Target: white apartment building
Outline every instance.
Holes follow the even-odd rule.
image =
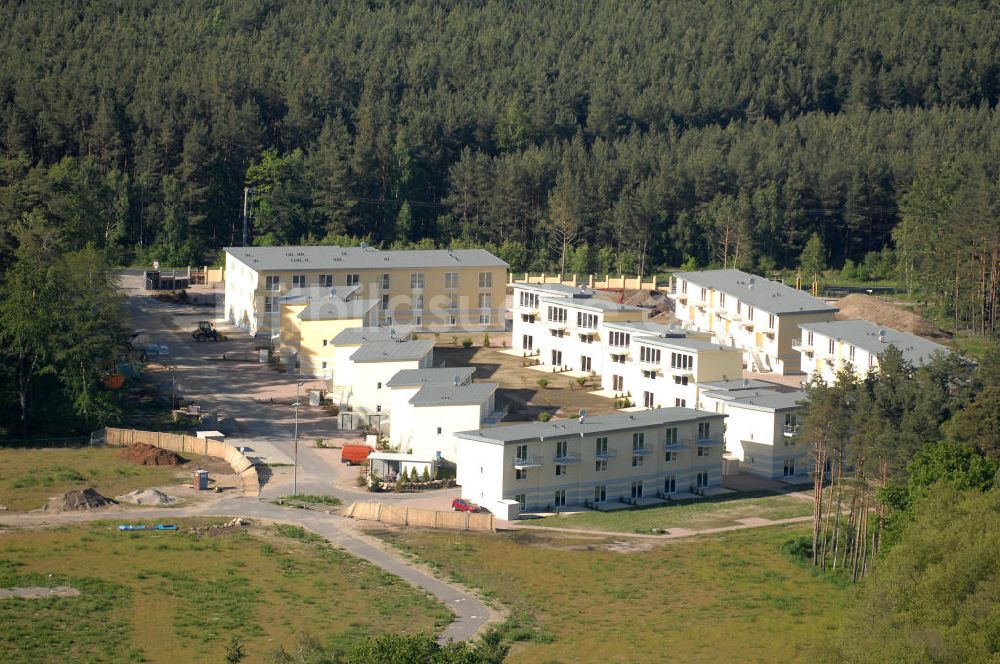
[[[823,301],[797,289],[734,269],[693,272],[679,272],[674,275],[669,296],[675,301],[677,318],[689,329],[711,333],[715,342],[743,349],[745,365],[752,370],[787,374],[800,372],[801,354],[791,346],[799,334],[799,324],[833,320],[837,310]]]
[[[807,395],[801,390],[789,390],[783,386],[767,383],[767,387],[749,387],[747,380],[743,386],[725,387],[717,386],[714,391],[704,391],[701,396],[703,409],[727,415],[725,433],[726,456],[740,460],[740,471],[770,479],[786,479],[809,477],[813,470],[810,446],[801,437],[801,411]]]
[[[365,413],[389,413],[391,389],[386,384],[400,371],[432,368],[433,358],[433,340],[408,340],[403,341],[371,341],[361,344],[349,357],[343,365],[338,363],[335,369],[335,384],[342,389],[339,400],[354,412]]]
[[[608,322],[640,322],[648,319],[648,310],[629,305],[620,304],[601,297],[588,290],[560,285],[539,285],[518,283],[513,286],[512,315],[512,348],[525,354],[537,356],[542,365],[556,371],[572,371],[584,375],[603,373],[602,361],[603,325]]]
[[[684,408],[666,408],[565,420],[506,425],[458,433],[458,482],[462,487],[462,495],[499,515],[509,514],[507,503],[515,500],[523,511],[548,510],[581,505],[600,507],[603,503],[634,500],[689,492],[718,485],[721,480],[724,415]]]
[[[794,348],[800,352],[802,370],[806,372],[809,379],[818,376],[827,383],[835,382],[837,373],[848,364],[861,379],[871,371],[878,369],[879,355],[891,346],[898,349],[905,360],[918,367],[929,361],[935,354],[952,352],[946,347],[908,333],[898,331],[863,320],[840,320],[800,325],[801,338],[794,340]]]
[[[603,363],[602,388],[618,397],[628,397],[635,405],[649,408],[672,407],[696,407],[698,396],[697,383],[738,377],[742,375],[742,351],[688,336],[681,330],[665,326],[654,326],[665,331],[655,330],[651,324],[607,323],[605,327],[604,338],[605,359]]]
[[[474,383],[466,385],[438,384],[428,384],[421,387],[408,401],[395,404],[392,412],[390,428],[390,443],[403,452],[422,458],[444,459],[453,462],[457,462],[457,445],[456,432],[472,429],[477,429],[494,424],[503,416],[495,408],[495,394],[498,386],[494,383]]]
[[[360,287],[360,297],[379,301],[380,325],[409,325],[429,331],[503,330],[508,264],[482,249],[385,251],[362,245],[357,247],[314,246],[242,247],[225,248],[225,319],[255,336],[261,331],[272,337],[279,331],[279,298],[295,288]]]
[[[345,328],[329,339],[325,340],[324,351],[321,358],[325,375],[329,377],[331,388],[338,386],[350,386],[354,378],[353,371],[355,366],[351,361],[351,357],[364,343],[387,342],[394,342],[408,339],[412,331],[408,328],[382,327],[358,327]]]

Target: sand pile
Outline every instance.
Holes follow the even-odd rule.
[[[951,338],[948,333],[915,313],[904,308],[865,294],[853,293],[843,298],[836,303],[838,310],[837,318],[841,320],[863,319],[885,327],[931,339],[939,340]]]
[[[116,501],[143,506],[169,506],[176,503],[177,499],[174,497],[154,489],[149,489],[145,490],[138,490],[116,497]]]
[[[170,466],[182,464],[187,461],[174,452],[143,443],[136,443],[124,449],[120,452],[119,456],[132,462],[140,465],[151,466]]]
[[[99,494],[93,487],[81,490],[71,490],[62,495],[51,498],[44,507],[44,511],[77,511],[97,509],[113,504],[114,502]]]

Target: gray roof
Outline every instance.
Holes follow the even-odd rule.
[[[367,327],[346,328],[334,336],[331,343],[336,346],[360,345],[367,342],[385,342],[397,339],[406,339],[412,330],[407,327],[391,327],[387,326],[373,327]]]
[[[736,350],[732,347],[728,346],[724,346],[700,339],[684,337],[641,336],[632,340],[638,343],[654,346],[683,349],[693,351],[718,350]]]
[[[329,287],[295,287],[279,298],[279,302],[283,304],[296,304],[307,303],[315,300],[338,301],[342,302],[350,299],[362,288],[356,284],[351,286]]]
[[[846,342],[876,355],[882,352],[891,345],[896,347],[907,361],[916,366],[926,363],[936,352],[951,353],[948,348],[915,335],[895,330],[864,320],[842,320],[828,322],[801,324],[799,328]],[[884,332],[884,342],[880,341],[879,336],[880,331]]]
[[[794,388],[776,383],[755,379],[730,379],[728,380],[722,380],[699,382],[697,386],[704,389],[719,392],[737,392],[747,390],[758,390],[788,391]]]
[[[501,267],[507,268],[507,263],[484,249],[428,250],[381,250],[370,247],[306,246],[280,246],[276,247],[225,247],[226,252],[256,271],[295,270],[312,270],[327,269],[331,270],[398,268]]]
[[[475,367],[453,367],[451,368],[409,369],[398,371],[386,384],[389,388],[402,387],[420,387],[424,385],[453,385],[455,377],[458,377],[460,384],[468,384],[475,372]]]
[[[686,280],[695,286],[709,288],[722,292],[763,311],[775,314],[837,312],[836,308],[805,292],[786,285],[734,269],[722,269],[693,272],[676,272],[674,277]],[[754,284],[751,289],[751,278]]]
[[[399,341],[365,342],[350,356],[351,360],[358,363],[420,360],[433,350],[434,342],[430,340],[417,340],[413,341]]]
[[[298,315],[299,320],[330,320],[356,318],[362,318],[380,303],[376,299],[353,299],[346,302],[338,300],[328,300],[314,301],[304,308]]]
[[[680,325],[666,325],[649,321],[623,322],[625,321],[611,321],[604,324],[607,328],[646,336],[653,335],[679,337],[685,337],[686,333]]]
[[[805,392],[801,390],[797,390],[789,392],[779,392],[771,390],[763,390],[750,393],[744,392],[737,392],[733,393],[721,392],[707,393],[705,396],[725,401],[732,407],[771,412],[783,410],[789,410],[801,408],[807,398]]]
[[[540,284],[514,283],[512,287],[521,289],[533,291],[541,293],[547,293],[555,295],[562,295],[569,296],[580,292],[581,288],[578,286],[572,286],[561,284]]]
[[[487,401],[497,389],[498,385],[494,383],[475,383],[468,385],[428,385],[421,387],[409,401],[412,406],[419,407],[449,405],[478,405]]]
[[[497,426],[481,430],[455,433],[460,438],[496,444],[503,444],[544,439],[551,439],[570,436],[592,435],[637,429],[643,429],[655,426],[713,418],[723,418],[724,414],[685,408],[670,407],[631,412],[619,412],[585,418],[583,424],[577,419],[566,419],[547,422],[535,422]]]
[[[564,298],[560,298],[544,297],[540,298],[540,302],[548,304],[570,307],[588,309],[596,311],[613,312],[635,312],[644,314],[649,311],[633,305],[621,304],[605,298],[589,295],[582,297],[575,296]]]

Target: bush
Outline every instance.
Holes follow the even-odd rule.
[[[422,476],[422,481],[425,482],[429,482],[431,479],[429,471],[430,470],[426,467],[425,466]]]
[[[551,417],[550,413],[542,411],[539,415],[538,419],[542,422],[548,422],[551,418]]]
[[[488,334],[484,334],[482,345],[482,346],[486,348],[490,348],[491,347],[491,343],[490,338]]]
[[[536,382],[538,386],[542,389],[545,389],[549,384],[549,383],[548,379],[543,378],[539,378]]]
[[[327,446],[326,445],[323,439],[319,438],[317,438],[315,442],[315,447],[320,448],[324,448]]]
[[[461,344],[462,348],[470,348],[473,344],[473,340],[469,338],[462,339]]]

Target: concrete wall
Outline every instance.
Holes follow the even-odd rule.
[[[395,525],[454,530],[463,530],[495,532],[495,518],[491,513],[447,512],[413,508],[397,505],[391,505],[375,502],[353,503],[343,512],[343,516],[363,520],[370,520]]]

